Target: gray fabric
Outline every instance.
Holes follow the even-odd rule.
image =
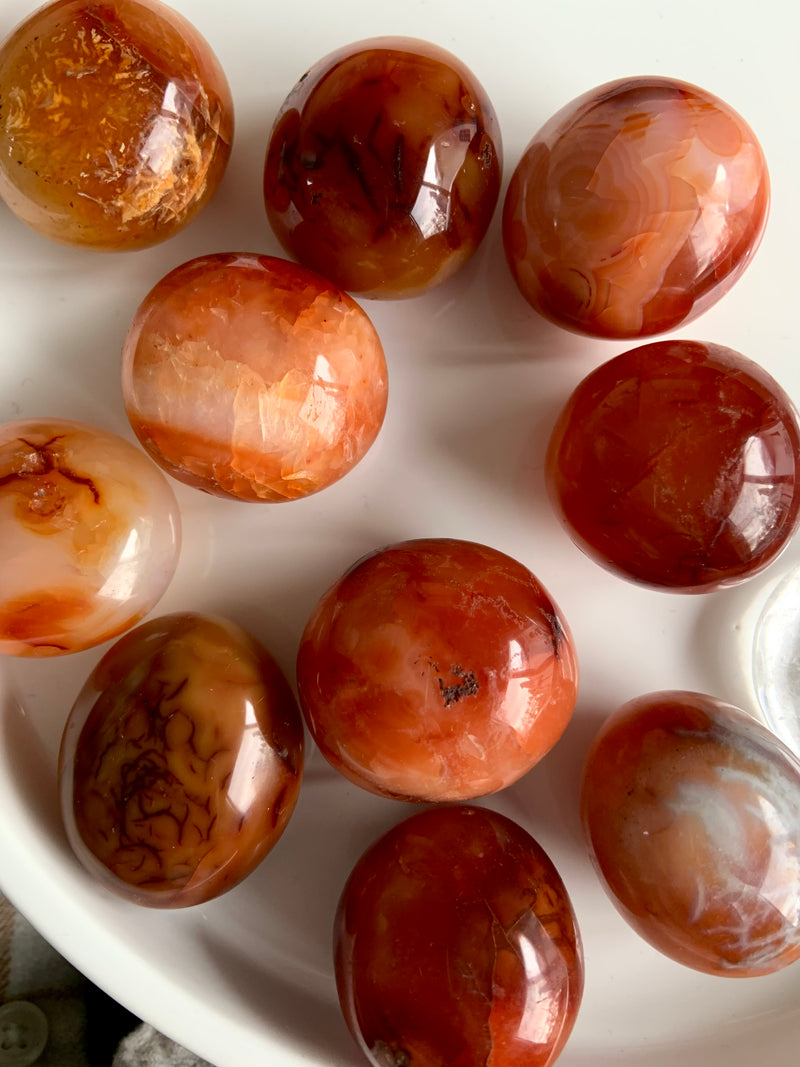
[[[44,1011],[48,1024],[48,1042],[35,1067],[90,1067],[86,1055],[86,1001],[87,979],[61,957],[35,930],[19,912],[0,893],[0,1004],[15,1000],[27,1000]],[[121,1042],[110,1067],[213,1067],[160,1034],[147,1024],[141,1024]]]
[[[200,1059],[190,1052],[174,1043],[147,1024],[143,1024],[122,1040],[111,1067],[213,1067],[207,1061]]]

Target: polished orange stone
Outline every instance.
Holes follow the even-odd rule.
[[[188,223],[215,193],[226,167],[233,133],[233,105],[225,76],[208,44],[182,16],[155,0],[57,0],[33,14],[12,32],[0,49],[0,195],[21,220],[49,238],[97,249],[124,250],[145,247],[170,237]]]
[[[166,275],[149,293],[135,315],[124,346],[122,379],[125,405],[132,427],[146,450],[168,473],[189,485],[220,496],[249,501],[278,502],[300,498],[327,487],[350,471],[363,457],[380,431],[387,403],[387,371],[381,343],[369,318],[349,296],[306,269],[284,260],[253,254],[215,254],[192,260]]]
[[[547,1067],[557,1060],[576,1022],[584,985],[583,956],[576,918],[564,884],[545,851],[521,826],[504,816],[477,806],[437,806],[400,822],[367,850],[354,868],[343,891],[336,916],[334,938],[337,987],[344,1019],[372,1067]]]
[[[308,620],[298,652],[297,677],[301,706],[312,736],[331,765],[350,780],[375,794],[410,800],[437,801],[467,800],[503,789],[524,775],[552,749],[570,722],[577,695],[578,667],[572,639],[564,620],[546,590],[524,565],[493,548],[455,539],[435,538],[398,543],[362,558],[324,594]]]
[[[180,545],[180,518],[174,494],[160,470],[133,444],[102,429],[63,419],[27,419],[0,425],[0,654],[28,657],[53,656],[80,651],[115,637],[136,624],[157,603],[173,577]]]
[[[156,907],[182,907],[202,903],[225,892],[249,874],[272,849],[286,827],[298,797],[303,766],[303,729],[299,711],[288,683],[268,651],[238,626],[222,618],[183,613],[159,617],[130,632],[109,650],[94,669],[77,698],[64,729],[59,762],[61,805],[70,843],[82,863],[104,886],[134,903]]]
[[[288,254],[350,291],[371,297],[397,298],[417,295],[444,281],[463,265],[482,241],[496,206],[502,173],[502,150],[499,126],[486,92],[461,60],[435,45],[414,39],[385,37],[359,42],[327,55],[307,72],[287,98],[271,131],[265,166],[264,191],[269,222]]]
[[[600,729],[587,758],[582,787],[582,817],[595,866],[614,903],[633,928],[656,948],[682,964],[714,975],[742,977],[772,973],[800,958],[800,763],[771,733],[745,713],[707,695],[668,690],[634,699],[617,710]]]
[[[556,114],[531,140],[510,182],[504,206],[503,233],[507,261],[522,293],[534,308],[560,326],[599,337],[637,338],[671,330],[696,318],[730,289],[751,259],[761,239],[767,219],[770,184],[764,154],[751,128],[731,107],[701,88],[663,77],[637,77],[609,83],[579,97]]]
[[[659,588],[676,592],[706,592],[751,578],[770,564],[784,549],[800,523],[800,422],[789,396],[758,364],[721,345],[677,339],[636,347],[601,365],[578,385],[556,422],[547,454],[547,482],[552,500],[573,540],[595,561],[618,575]]]

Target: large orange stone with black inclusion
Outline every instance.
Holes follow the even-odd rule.
[[[729,290],[750,261],[765,229],[769,200],[769,179],[763,152],[751,128],[731,107],[703,89],[664,77],[638,77],[609,83],[581,96],[556,114],[533,138],[512,177],[504,205],[503,234],[508,264],[523,295],[535,309],[562,327],[600,337],[643,337],[670,330],[695,318]]]
[[[578,671],[572,639],[564,621],[546,590],[523,564],[490,547],[453,539],[425,539],[392,545],[360,560],[323,595],[307,623],[298,653],[297,676],[301,705],[314,740],[332,765],[352,781],[371,792],[401,799],[437,801],[464,800],[495,792],[516,781],[546,755],[566,729],[576,702]]]
[[[335,963],[338,992],[345,1021],[373,1067],[546,1067],[557,1060],[576,1021],[583,990],[583,961],[578,928],[567,892],[552,862],[533,838],[515,822],[494,812],[473,806],[436,807],[413,816],[393,828],[360,858],[342,894],[335,925]]]
[[[571,537],[591,558],[616,574],[673,592],[702,592],[737,583],[758,573],[777,557],[797,527],[800,514],[800,424],[788,395],[760,366],[736,352],[719,345],[679,340],[653,343],[630,350],[602,365],[581,382],[563,409],[552,434],[547,459],[548,489]]]
[[[233,131],[233,107],[226,78],[209,45],[186,19],[155,0],[59,0],[37,11],[11,33],[0,50],[0,195],[23,222],[46,236],[67,243],[111,251],[143,248],[170,237],[188,223],[215,193],[228,161]]]
[[[297,84],[282,107],[270,136],[264,175],[265,202],[271,227],[289,254],[347,290],[364,296],[393,298],[417,295],[448,279],[473,254],[487,231],[499,195],[502,161],[499,125],[485,90],[461,61],[438,46],[408,38],[376,38],[345,47],[320,60]]]

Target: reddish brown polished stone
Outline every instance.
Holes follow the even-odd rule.
[[[653,343],[630,350],[598,368],[580,383],[556,422],[547,457],[548,486],[554,503],[574,541],[597,562],[612,571],[639,582],[677,592],[704,592],[752,577],[775,559],[797,528],[800,505],[800,424],[788,396],[764,370],[734,351],[718,345],[678,340]]]
[[[227,620],[187,613],[165,616],[142,625],[121,639],[100,661],[78,696],[64,731],[59,767],[62,810],[70,842],[80,860],[106,887],[136,903],[156,907],[183,907],[206,901],[231,888],[249,874],[281,837],[297,800],[303,765],[303,732],[299,711],[288,684],[269,653],[248,634]]]
[[[54,656],[81,650],[111,639],[137,623],[157,603],[173,576],[180,546],[180,521],[177,503],[166,479],[139,449],[113,434],[81,423],[58,419],[28,419],[0,425],[0,653],[28,657]]]
[[[641,77],[611,82],[581,96],[556,114],[530,142],[512,178],[504,205],[503,232],[507,260],[520,290],[533,307],[558,325],[595,336],[637,338],[665,332],[694,319],[726,293],[745,269],[760,241],[769,209],[769,179],[764,155],[751,129],[732,108],[703,89],[663,77]]]
[[[578,669],[571,637],[548,593],[524,565],[491,548],[459,540],[429,539],[399,543],[363,558],[325,593],[308,621],[298,653],[297,676],[301,705],[312,735],[330,763],[353,782],[373,792],[395,798],[440,801],[465,800],[500,790],[520,778],[554,746],[569,722],[576,701]]]
[[[124,250],[145,247],[168,238],[188,223],[216,192],[228,159],[234,125],[231,97],[225,76],[207,43],[185,19],[156,0],[57,0],[34,13],[12,32],[0,49],[0,194],[21,220],[47,237],[100,250]]]
[[[529,834],[508,818],[474,806],[438,807],[415,815],[393,828],[364,854],[351,874],[340,900],[334,935],[337,986],[344,1017],[356,1041],[374,1067],[546,1067],[557,1059],[574,1025],[583,992],[583,962],[578,928],[567,892],[552,862]]]
[[[122,379],[125,406],[134,432],[155,461],[178,480],[213,494],[248,501],[277,502],[301,498],[326,487],[350,471],[367,452],[382,425],[387,401],[387,371],[381,343],[369,318],[351,298],[311,272],[282,259],[243,253],[209,255],[187,262],[164,277],[145,298],[133,320],[124,345]]]
[[[265,166],[264,191],[268,218],[277,237],[292,256],[348,290],[370,297],[396,298],[417,295],[448,279],[475,251],[486,232],[498,199],[502,168],[500,129],[486,92],[462,62],[439,47],[415,39],[386,37],[363,41],[338,50],[315,64],[288,96],[271,131]]]
[[[746,714],[709,696],[670,690],[643,696],[624,705],[604,724],[588,755],[582,789],[582,817],[595,865],[614,903],[633,928],[656,948],[684,965],[712,974],[737,977],[767,974],[800,958],[800,763],[773,735]]]

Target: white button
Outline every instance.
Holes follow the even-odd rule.
[[[48,1024],[44,1013],[35,1005],[26,1001],[12,1001],[0,1006],[0,1067],[31,1067],[38,1059],[46,1046],[48,1035]]]

